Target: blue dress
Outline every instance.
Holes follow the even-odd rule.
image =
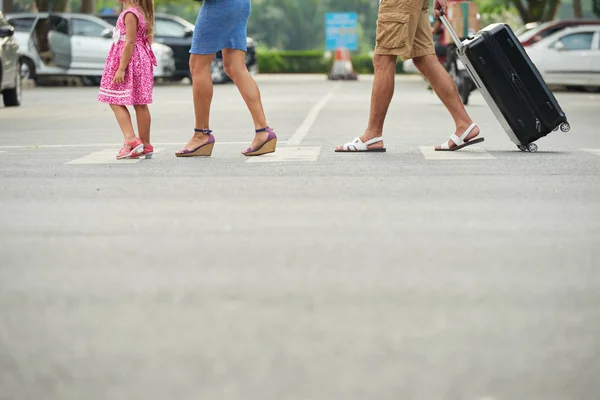
[[[212,54],[226,48],[243,50],[247,51],[247,24],[251,9],[250,0],[204,0],[196,21],[190,54]]]

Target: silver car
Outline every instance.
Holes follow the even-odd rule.
[[[112,38],[114,27],[101,19],[91,15],[71,13],[19,13],[5,16],[9,23],[15,27],[15,37],[19,43],[19,51],[22,60],[21,77],[37,80],[40,76],[74,76],[81,77],[85,84],[99,84],[109,50],[113,42]],[[152,43],[152,49],[156,56],[158,66],[154,70],[155,78],[171,78],[175,71],[175,63],[172,50],[167,46],[157,43]]]

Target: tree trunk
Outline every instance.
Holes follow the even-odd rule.
[[[545,20],[547,21],[551,21],[555,19],[560,5],[560,0],[551,0],[548,8]]]
[[[561,0],[511,0],[518,11],[523,23],[536,22],[545,22],[553,19],[556,15]],[[577,2],[581,0],[573,0]]]
[[[582,9],[581,0],[573,0],[573,6],[574,18],[579,19],[583,18],[583,11]]]
[[[512,0],[513,3],[517,9],[522,20],[525,24],[529,22],[531,22],[528,11],[523,4],[521,0]]]
[[[81,5],[80,12],[86,14],[91,14],[95,13],[96,9],[96,1],[94,0],[82,0]]]
[[[39,12],[44,12],[49,11],[50,6],[52,6],[52,12],[65,12],[68,4],[68,0],[35,0],[35,4],[36,8]]]
[[[2,0],[4,1],[0,2],[2,5],[2,11],[5,15],[11,13],[13,8],[13,1],[11,0]]]

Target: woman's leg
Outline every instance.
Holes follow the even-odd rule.
[[[261,100],[260,91],[254,79],[246,67],[245,58],[246,54],[244,51],[235,49],[222,49],[223,56],[224,68],[229,77],[233,80],[242,96],[252,116],[256,130],[267,127],[267,123]],[[269,133],[264,131],[256,134],[250,147],[255,150],[261,147],[266,141]]]
[[[140,139],[143,143],[146,146],[150,144],[150,135],[151,119],[151,115],[149,109],[147,105],[133,105],[136,113],[137,124],[139,136]]]
[[[213,95],[213,87],[210,69],[211,63],[215,54],[205,55],[192,54],[190,57],[190,70],[192,75],[193,95],[195,118],[195,129],[209,129],[209,120],[210,108]],[[193,137],[189,140],[185,147],[187,150],[192,150],[202,145],[208,141],[209,136],[203,133],[194,133]]]

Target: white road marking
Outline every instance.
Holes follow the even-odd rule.
[[[262,163],[285,162],[313,162],[317,161],[322,147],[284,147],[282,148],[278,148],[275,153],[254,157],[249,157],[246,162],[251,163]]]
[[[582,151],[590,153],[595,155],[600,156],[600,149],[582,149]]]
[[[133,164],[137,163],[143,159],[132,159],[116,160],[116,154],[118,153],[118,149],[104,149],[104,150],[93,152],[82,157],[71,161],[66,163],[66,165],[98,164]],[[155,154],[163,150],[163,149],[154,148],[154,152]]]
[[[419,146],[419,149],[426,160],[474,160],[495,159],[495,157],[480,148],[474,146],[470,146],[457,151],[435,151],[433,144],[432,146]]]
[[[297,129],[287,142],[288,145],[300,145],[302,141],[306,136],[310,130],[319,114],[328,102],[333,96],[334,92],[332,91],[321,98],[319,102],[314,105],[303,122]],[[340,86],[337,84],[336,88]]]
[[[16,145],[0,146],[0,148],[7,149],[39,148],[69,148],[102,147],[116,147],[118,152],[118,149],[123,143],[94,143],[90,144],[54,144],[32,145]],[[214,144],[217,146],[234,145],[238,146],[241,145],[248,145],[251,141],[252,137],[249,137],[248,141],[242,142],[220,142],[218,141]],[[178,142],[176,143],[151,143],[155,146],[176,146],[183,147],[185,144],[185,142]],[[278,144],[286,144],[287,142],[278,140]]]

